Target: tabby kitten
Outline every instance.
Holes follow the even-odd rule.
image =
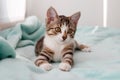
[[[67,17],[63,15],[58,16],[58,15],[55,9],[51,7],[50,7],[47,12],[46,27],[46,31],[45,36],[38,41],[36,45],[35,51],[37,56],[38,56],[35,61],[35,64],[41,68],[45,69],[46,70],[50,70],[52,69],[52,65],[49,63],[52,61],[61,61],[60,66],[59,64],[59,69],[65,71],[69,71],[73,65],[74,62],[73,57],[74,52],[75,48],[77,48],[81,50],[88,50],[89,52],[88,48],[90,48],[82,44],[80,45],[74,40],[74,36],[76,31],[77,23],[79,19],[81,14],[79,13],[81,12],[78,12],[74,14],[71,16]]]

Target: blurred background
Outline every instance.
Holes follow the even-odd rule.
[[[84,26],[96,26],[113,27],[120,27],[120,0],[0,0],[0,23],[13,22],[23,20],[27,17],[34,15],[38,17],[43,23],[45,22],[46,14],[47,9],[51,6],[55,8],[57,10],[58,14],[63,15],[69,16],[75,13],[76,12],[81,11],[81,17],[79,21],[79,25]]]

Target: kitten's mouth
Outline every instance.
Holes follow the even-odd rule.
[[[67,41],[65,40],[58,40],[57,43],[62,44],[63,44]]]
[[[60,43],[66,42],[64,40],[60,40]]]
[[[65,42],[66,40],[67,39],[62,39],[61,42]]]
[[[69,41],[66,39],[62,39],[60,38],[55,41],[60,44],[63,44]]]
[[[62,43],[66,43],[68,41],[66,39],[64,40],[59,41]]]
[[[63,43],[66,41],[64,40],[60,41]]]

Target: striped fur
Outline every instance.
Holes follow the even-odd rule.
[[[61,65],[60,63],[59,68],[60,69],[64,71],[69,71],[73,65],[74,63],[73,56],[75,48],[78,47],[79,49],[83,49],[87,47],[83,45],[82,46],[78,45],[76,41],[75,42],[74,37],[76,30],[77,23],[80,16],[80,13],[79,12],[69,17],[63,16],[65,15],[58,16],[58,15],[54,8],[53,9],[52,7],[48,9],[47,14],[46,29],[46,33],[44,37],[37,42],[35,50],[36,54],[38,57],[36,59],[35,64],[38,66],[47,70],[50,70],[52,68],[50,64],[51,61],[61,61]]]
[[[54,53],[53,51],[46,47],[42,47],[44,48],[40,51],[42,52],[37,53],[40,55],[38,55],[38,59],[36,59],[35,64],[38,66],[44,63],[52,61]]]
[[[72,66],[73,64],[73,56],[74,48],[74,44],[69,44],[71,45],[68,45],[63,49],[62,54],[62,62],[68,63],[68,64]]]

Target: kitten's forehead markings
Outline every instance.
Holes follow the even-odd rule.
[[[65,24],[63,25],[62,25],[61,29],[62,33],[63,35],[66,30],[67,32],[67,28]]]

